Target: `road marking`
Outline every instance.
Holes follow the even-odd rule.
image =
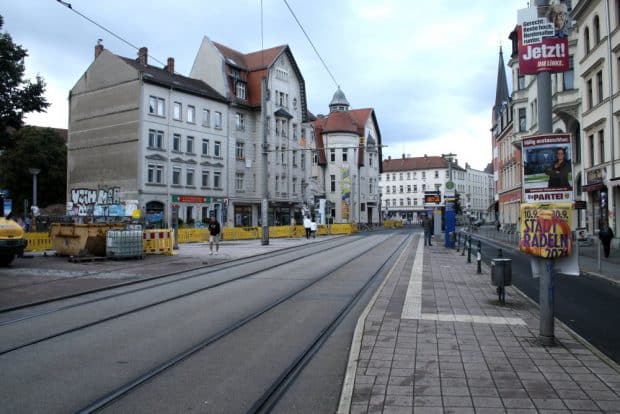
[[[421,313],[422,299],[423,261],[423,255],[424,245],[419,241],[413,265],[411,271],[410,278],[401,316],[401,319],[410,319],[440,321],[491,324],[514,325],[526,325],[525,321],[520,318],[514,318],[493,316],[475,315],[437,314]]]
[[[401,317],[403,319],[421,319],[422,292],[423,259],[423,254],[424,246],[421,239],[419,239],[414,261],[412,268],[408,287]]]

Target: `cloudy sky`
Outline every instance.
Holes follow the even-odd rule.
[[[289,44],[305,79],[309,110],[316,114],[325,114],[338,84],[344,92],[353,108],[375,108],[384,144],[384,157],[438,155],[451,152],[457,154],[461,166],[468,162],[473,168],[482,169],[491,161],[491,108],[494,102],[499,48],[501,44],[507,58],[510,52],[509,32],[515,27],[517,9],[527,7],[527,1],[519,0],[287,0],[335,79],[335,84],[282,0],[262,0],[262,38],[261,33],[261,0],[166,0],[143,2],[127,0],[71,0],[72,8],[136,46],[147,46],[152,57],[164,62],[168,56],[175,57],[175,71],[188,75],[203,36],[245,53],[284,44]],[[46,113],[30,115],[26,122],[36,125],[67,128],[68,113],[67,100],[68,92],[92,61],[97,39],[102,39],[105,48],[118,55],[134,58],[136,50],[54,0],[5,1],[0,12],[4,17],[4,30],[30,53],[26,61],[28,79],[40,74],[47,83],[46,96],[51,105]]]

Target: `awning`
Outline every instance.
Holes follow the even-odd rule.
[[[582,191],[587,192],[598,191],[603,190],[607,188],[605,184],[601,183],[595,183],[593,184],[583,185],[581,188]]]

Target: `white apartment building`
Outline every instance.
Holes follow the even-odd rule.
[[[459,166],[457,161],[453,162],[451,166],[445,158],[439,156],[407,157],[403,154],[402,158],[389,158],[383,161],[383,166],[380,178],[380,187],[382,202],[383,218],[394,218],[407,220],[411,222],[416,222],[421,214],[431,212],[434,208],[444,205],[443,196],[445,189],[445,184],[450,178],[450,169],[452,174],[452,180],[456,186],[456,190],[460,195],[460,201],[461,207],[467,205],[468,201],[466,191],[468,187],[466,170]],[[425,203],[425,192],[437,192],[442,195],[441,202],[436,205]]]
[[[462,206],[464,213],[474,220],[483,220],[487,222],[495,222],[494,213],[492,209],[494,194],[490,185],[493,181],[493,175],[485,171],[478,170],[471,168],[466,162],[465,167],[466,172],[465,183],[466,206]]]

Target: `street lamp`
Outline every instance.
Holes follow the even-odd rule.
[[[37,206],[37,176],[40,172],[41,170],[37,168],[29,168],[29,172],[33,177],[33,202],[32,206],[35,207]]]

